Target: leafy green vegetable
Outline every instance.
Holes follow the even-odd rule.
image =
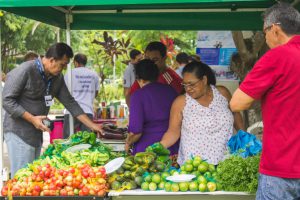
[[[220,183],[225,191],[242,191],[251,193],[255,193],[257,189],[258,183],[258,175],[259,177],[258,168],[260,159],[260,155],[245,158],[235,155],[231,155],[229,158],[220,163],[217,168],[217,173],[216,178],[218,183]]]

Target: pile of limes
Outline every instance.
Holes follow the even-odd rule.
[[[178,191],[184,192],[189,191],[212,192],[221,189],[221,185],[216,182],[215,178],[216,174],[216,170],[215,166],[204,161],[199,156],[195,156],[194,158],[187,161],[181,166],[179,170],[174,169],[170,170],[160,173],[144,174],[144,181],[141,185],[142,190],[148,190],[152,191],[159,190],[164,190],[168,192],[180,192]],[[178,183],[166,181],[166,178],[171,175],[177,175],[179,174],[192,174],[196,176],[191,182],[182,182]]]

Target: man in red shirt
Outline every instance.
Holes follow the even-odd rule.
[[[167,84],[173,87],[179,95],[181,93],[183,88],[181,87],[182,80],[174,70],[168,67],[167,67],[166,63],[167,53],[167,49],[165,45],[163,43],[154,41],[156,42],[150,42],[147,46],[145,50],[145,58],[152,60],[158,66],[160,73],[160,74],[157,81],[164,84]],[[136,90],[140,88],[140,87],[136,80],[133,85],[131,87],[130,94],[133,94]]]
[[[249,108],[255,99],[261,100],[263,121],[264,125],[263,136],[263,148],[259,172],[260,172],[259,183],[256,199],[270,199],[275,200],[292,199],[296,199],[300,198],[300,108],[299,104],[300,98],[300,15],[298,11],[288,4],[284,3],[279,3],[266,10],[264,14],[264,30],[267,44],[271,49],[262,57],[258,61],[234,94],[230,103],[230,107],[234,113]]]

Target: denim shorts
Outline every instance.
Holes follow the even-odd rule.
[[[10,164],[11,177],[13,177],[18,170],[24,167],[26,167],[27,164],[32,162],[40,156],[41,148],[42,147],[34,147],[26,143],[19,137],[15,134],[11,132],[6,132],[8,133],[4,133],[4,139],[7,145]]]
[[[259,178],[258,189],[256,195],[256,200],[293,200],[300,199],[300,179],[283,178],[265,175],[264,174],[260,174]]]

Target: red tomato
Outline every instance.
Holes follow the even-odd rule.
[[[56,190],[57,188],[55,184],[53,183],[52,182],[49,186],[49,189],[52,190]]]
[[[89,175],[88,171],[82,171],[82,176],[85,178],[87,178]]]
[[[49,169],[47,169],[44,174],[44,176],[49,178],[51,174],[51,170]]]
[[[50,194],[50,190],[48,189],[44,190],[46,189],[43,190],[45,196],[49,196]]]
[[[85,187],[82,188],[83,195],[85,196],[89,195],[89,188],[85,186]]]
[[[3,196],[7,196],[8,190],[8,186],[4,186],[1,191],[1,195]]]
[[[94,196],[96,194],[95,191],[96,190],[90,189],[89,191],[89,195]]]
[[[40,192],[41,191],[41,187],[39,185],[35,185],[34,188],[35,191]]]
[[[40,194],[40,192],[33,190],[32,192],[32,196],[39,196]]]
[[[81,182],[76,180],[73,180],[72,185],[73,188],[78,188],[80,186]]]
[[[95,185],[94,188],[95,192],[101,191],[100,190],[100,186],[99,185]]]
[[[89,177],[91,178],[95,178],[96,176],[96,174],[92,171],[93,172],[89,172]]]
[[[65,189],[61,189],[63,190],[60,190],[60,195],[63,196],[67,196],[67,191]]]
[[[97,196],[103,197],[104,195],[105,197],[106,191],[104,190],[99,190],[101,191],[97,192]]]
[[[75,174],[75,170],[72,166],[69,170],[69,172],[73,174],[74,172]]]

